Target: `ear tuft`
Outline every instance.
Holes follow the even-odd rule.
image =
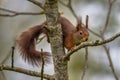
[[[82,18],[81,17],[77,20],[78,22],[76,28],[78,32],[82,27]]]
[[[83,26],[87,27],[85,28],[88,29],[88,23],[89,17],[90,16],[86,15],[86,22],[85,26],[82,22],[82,18],[81,17],[77,19],[77,23],[76,30],[79,31]]]
[[[86,27],[88,30],[88,23],[89,17],[90,16],[86,15]]]

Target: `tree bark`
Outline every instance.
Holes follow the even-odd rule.
[[[51,46],[52,54],[54,66],[55,76],[55,80],[68,80],[67,61],[63,61],[63,57],[65,54],[65,52],[63,46],[62,31],[61,25],[60,22],[60,15],[58,11],[58,7],[57,0],[46,0],[45,7],[45,11],[47,22],[47,27],[46,27],[49,33],[49,37]]]

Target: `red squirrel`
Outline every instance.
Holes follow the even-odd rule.
[[[46,34],[47,38],[47,41],[50,42],[49,39],[47,30],[43,27],[48,24],[47,23],[46,21],[44,22],[40,25],[35,26],[30,28],[26,31],[23,32],[19,37],[17,41],[19,48],[20,54],[21,52],[22,57],[26,62],[26,60],[33,65],[38,65],[36,66],[40,65],[41,55],[42,53],[41,52],[36,50],[35,47],[35,41],[37,41],[40,34],[42,33]],[[78,22],[77,26],[75,27],[69,20],[64,17],[60,17],[61,21],[61,25],[63,34],[63,44],[66,49],[68,49],[68,51],[72,49],[74,47],[82,42],[87,41],[89,36],[88,29],[88,17],[87,15],[86,21],[86,25],[83,25],[82,22],[81,18]],[[49,62],[50,56],[49,52],[43,52],[44,57],[46,62]]]

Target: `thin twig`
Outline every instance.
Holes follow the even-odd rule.
[[[101,32],[102,36],[103,36],[108,26],[110,16],[112,8],[112,6],[116,0],[110,1],[112,0],[108,0],[109,4],[109,5],[108,13],[107,14],[105,23],[103,31]]]
[[[81,80],[83,80],[86,72],[86,70],[88,67],[88,47],[85,48],[85,54],[86,52],[85,57],[85,59],[83,72],[81,78]]]
[[[8,59],[12,53],[11,54],[11,50],[10,49],[10,53],[8,53],[4,59],[0,62],[0,64],[4,64]],[[1,71],[0,75],[3,76],[4,79],[7,80],[5,75],[3,71]]]
[[[100,38],[101,38],[101,35],[100,35],[96,33],[90,29],[88,28],[89,31],[96,36]]]
[[[0,62],[0,64],[4,64],[8,59],[12,53],[11,54],[11,50],[10,49],[10,53],[8,53],[4,59]]]
[[[15,47],[13,45],[12,50],[12,52],[11,59],[12,57],[11,62],[11,66],[13,69],[14,65],[14,53]]]
[[[59,0],[59,1],[62,5],[67,7],[67,3],[66,5],[62,0]]]
[[[27,1],[31,2],[36,5],[43,9],[44,9],[44,6],[42,5],[43,4],[35,0],[29,0]]]
[[[120,33],[118,33],[113,36],[105,40],[98,40],[90,42],[84,42],[77,46],[65,55],[63,58],[65,60],[69,59],[70,56],[75,52],[82,48],[93,46],[97,46],[108,43],[114,40],[120,36]]]
[[[69,0],[68,5],[69,8],[76,19],[78,18],[72,6],[72,0]]]
[[[69,8],[69,9],[72,13],[75,18],[78,19],[78,18],[73,8],[72,7],[72,0],[68,0],[68,4],[63,3],[63,1],[59,0],[60,3],[68,8]]]
[[[41,80],[43,80],[44,69],[45,59],[44,61],[43,49],[41,49],[41,55],[42,59],[41,57],[42,64],[41,73]]]
[[[33,71],[21,68],[17,67],[11,68],[11,66],[4,65],[0,65],[0,71],[4,70],[13,71],[21,73],[32,76],[41,77],[41,74],[38,72]],[[55,80],[53,75],[44,74],[44,78],[47,79],[51,80]]]
[[[109,62],[109,64],[111,68],[113,74],[116,80],[119,80],[116,74],[113,64],[110,54],[109,50],[106,45],[103,45],[104,48],[106,52]]]
[[[6,12],[12,13],[16,13],[16,11],[11,10],[3,8],[0,7],[0,10]]]
[[[40,43],[46,36],[45,34],[44,36],[43,36],[40,38],[38,40],[36,44]]]
[[[14,17],[20,15],[39,15],[44,14],[44,11],[42,9],[41,12],[35,12],[37,13],[29,12],[19,12],[7,9],[3,8],[0,8],[0,10],[6,12],[10,12],[6,14],[7,13],[3,14],[1,12],[0,16],[3,17]]]
[[[0,71],[0,79],[3,80],[7,80],[7,79],[3,71]]]
[[[105,44],[103,44],[103,48],[105,49],[106,53],[109,63],[111,69],[114,76],[116,80],[119,80],[115,71],[113,63],[110,55],[110,51],[109,50]],[[105,39],[103,38],[102,38],[103,40]]]
[[[114,76],[116,80],[119,80],[115,71],[113,63],[110,55],[110,51],[109,50],[105,44],[103,44],[103,48],[105,49],[106,53],[109,63],[111,69]]]
[[[45,14],[43,12],[37,13],[31,13],[27,12],[29,13],[25,12],[26,13],[22,12],[18,12],[20,13],[10,14],[0,14],[0,17],[13,17],[21,15],[38,15]]]
[[[109,9],[106,17],[106,20],[103,31],[101,32],[101,36],[102,40],[104,40],[104,36],[106,29],[107,29],[110,17],[112,8],[112,6],[116,0],[111,0],[113,1],[109,0],[108,1],[109,5]],[[116,80],[119,80],[115,71],[114,67],[110,54],[110,52],[106,45],[104,44],[103,46],[106,52],[107,57],[110,65],[110,67],[114,76]]]

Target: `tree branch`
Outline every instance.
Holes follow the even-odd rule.
[[[108,0],[109,4],[109,8],[106,18],[106,20],[103,31],[101,33],[102,37],[103,36],[108,26],[108,24],[111,12],[112,8],[112,6],[116,0],[110,1],[112,0]]]
[[[42,63],[41,74],[41,80],[43,80],[43,75],[44,77],[43,73],[44,75],[44,68],[45,62],[43,53],[43,49],[41,49],[42,55],[41,53],[42,58],[41,59]]]
[[[117,0],[108,0],[109,5],[109,9],[106,17],[106,20],[103,31],[101,33],[101,35],[100,35],[89,29],[88,30],[95,35],[103,40],[104,40],[104,34],[108,26],[109,21],[112,8],[112,6],[115,2]],[[116,80],[118,80],[118,78],[115,72],[113,64],[110,56],[109,57],[110,53],[107,49],[107,47],[108,46],[104,45],[103,46],[105,49],[109,62],[110,66]],[[77,16],[74,11],[71,4],[71,0],[69,0],[68,4],[63,3],[61,0],[59,0],[60,3],[65,6],[69,8],[73,14],[76,19],[77,19]],[[68,55],[70,55],[69,53]]]
[[[41,74],[38,72],[33,71],[24,69],[22,68],[16,67],[12,68],[11,66],[4,65],[0,65],[0,71],[5,70],[13,71],[21,73],[32,76],[41,77]],[[46,78],[44,79],[55,80],[53,76],[52,75],[44,74],[44,76],[42,77]]]
[[[116,74],[113,64],[110,54],[109,50],[106,45],[103,45],[103,46],[105,50],[109,61],[109,65],[115,78],[117,80],[119,80]]]
[[[38,44],[47,36],[45,35],[43,36],[37,40],[36,44]]]
[[[1,8],[0,9],[1,11],[8,12],[7,14],[0,14],[1,17],[14,17],[20,15],[39,15],[44,14],[44,11],[42,10],[39,12],[34,13],[32,12],[19,12],[7,9]],[[9,14],[8,15],[8,13],[9,13]]]
[[[91,42],[84,42],[77,46],[72,50],[66,54],[63,58],[65,60],[69,59],[70,56],[75,52],[82,48],[93,46],[98,46],[103,44],[108,43],[112,41],[120,36],[120,33],[118,33],[113,36],[105,40],[98,40]]]
[[[73,8],[72,7],[72,0],[68,0],[68,4],[63,3],[61,0],[59,0],[60,3],[68,8],[69,8],[69,9],[72,13],[75,18],[78,19],[78,18]]]
[[[35,0],[29,0],[27,1],[31,2],[36,5],[43,9],[44,9],[44,6],[42,5],[43,4]]]
[[[100,35],[96,33],[90,29],[88,28],[89,31],[96,36],[100,38],[101,38],[101,35]]]
[[[85,50],[86,54],[85,52],[85,58],[83,70],[81,78],[81,80],[84,80],[84,78],[86,71],[88,67],[88,47],[86,47]]]
[[[16,47],[12,46],[12,50],[11,61],[11,66],[13,69],[14,65],[14,54],[15,48]]]
[[[106,30],[108,26],[109,21],[112,8],[112,6],[116,0],[111,0],[113,1],[109,0],[108,1],[109,5],[109,9],[106,17],[106,20],[103,31],[101,33],[101,37],[103,41],[104,39],[104,35]],[[115,71],[113,63],[110,55],[110,51],[109,50],[105,44],[103,44],[104,50],[105,48],[106,53],[109,63],[111,69],[114,76],[116,80],[119,80]]]
[[[65,52],[63,46],[63,37],[62,30],[60,22],[60,15],[58,9],[58,0],[46,0],[45,6],[45,10],[47,23],[47,27],[49,31],[48,30],[48,34],[50,42],[52,54],[53,61],[55,74],[54,77],[55,75],[55,80],[68,80],[68,61],[63,61],[62,58],[64,56]]]

